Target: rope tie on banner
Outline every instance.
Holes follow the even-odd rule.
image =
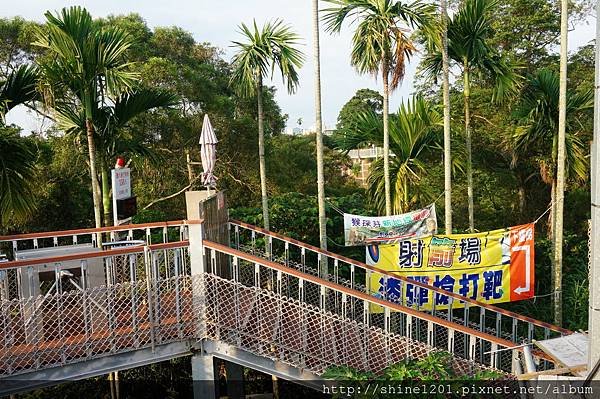
[[[537,224],[538,221],[543,217],[551,210],[552,206],[550,205],[547,210],[542,213],[533,223],[533,224]]]
[[[436,201],[433,201],[434,204],[438,202],[437,201],[445,195],[446,191],[445,190],[434,200]]]
[[[562,291],[558,290],[560,291],[554,291],[550,293],[546,294],[538,295],[533,296],[533,303],[535,303],[538,298],[542,298],[551,296],[555,296],[559,295]]]
[[[342,248],[346,248],[346,246],[345,245],[341,245],[334,241],[332,238],[328,237],[327,238],[328,242],[333,244],[335,246]]]
[[[333,204],[329,201],[326,201],[332,209],[339,213],[339,214],[344,215],[344,212],[339,208]]]

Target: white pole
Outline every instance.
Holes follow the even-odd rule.
[[[116,170],[112,168],[111,172],[111,176],[112,198],[113,221],[114,226],[118,226],[119,224],[118,218],[117,215],[117,203],[115,191],[117,186],[116,179]]]
[[[591,165],[591,222],[590,245],[590,269],[589,292],[589,347],[588,352],[589,356],[588,365],[588,370],[592,370],[594,366],[600,359],[600,207],[600,185],[598,180],[600,177],[600,155],[598,151],[598,146],[600,142],[600,94],[599,90],[600,80],[600,19],[597,17],[596,30],[595,78],[594,128],[593,135]],[[600,11],[600,0],[597,0],[597,16]],[[597,374],[594,379],[599,380],[600,376]]]

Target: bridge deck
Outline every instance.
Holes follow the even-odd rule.
[[[159,348],[171,344],[199,345],[203,342],[227,345],[249,354],[275,361],[319,376],[330,365],[346,365],[375,372],[407,358],[422,359],[435,349],[450,352],[452,368],[459,374],[468,375],[491,369],[510,374],[520,349],[511,349],[521,339],[569,332],[547,324],[467,300],[463,309],[427,311],[375,297],[356,281],[361,273],[375,272],[362,263],[335,256],[326,260],[333,268],[333,273],[321,274],[322,257],[331,255],[281,236],[264,235],[262,244],[257,244],[257,228],[233,224],[237,249],[205,240],[195,244],[186,241],[187,234],[178,223],[154,225],[162,231],[165,243],[44,259],[22,260],[0,264],[0,381],[50,370],[68,369],[102,359],[117,358],[126,354]],[[241,227],[252,230],[253,248],[243,251]],[[175,228],[182,241],[166,243],[170,228]],[[202,257],[194,260],[189,245],[200,245]],[[340,270],[344,261],[351,272],[349,280],[342,277]],[[37,239],[33,234],[26,237],[10,237],[12,243],[17,242]],[[278,257],[275,239],[279,240],[286,253]],[[536,352],[546,367],[554,367],[549,359]],[[266,253],[255,250],[266,243],[271,245]],[[37,289],[40,295],[23,297],[22,292],[33,292]],[[53,278],[41,281],[42,271]],[[302,258],[293,260],[294,247]],[[511,326],[510,335],[504,332],[505,323]],[[78,231],[68,231],[69,236],[78,237]],[[143,226],[141,232],[147,236],[149,227]],[[173,356],[189,353],[178,349]],[[311,260],[308,250],[319,256]],[[202,270],[194,269],[193,262],[202,266]],[[95,234],[90,229],[80,234]],[[428,285],[421,289],[437,290]],[[100,278],[103,284],[93,285]],[[491,315],[493,327],[487,322]],[[60,247],[61,241],[51,240]],[[94,374],[88,370],[82,376]]]

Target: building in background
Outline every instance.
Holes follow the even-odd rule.
[[[354,177],[361,186],[366,187],[371,164],[377,159],[383,157],[383,148],[374,146],[370,146],[372,147],[353,150],[349,151],[348,155],[352,163],[352,167],[345,171],[347,175]],[[396,156],[390,152],[390,157]]]
[[[282,133],[287,135],[298,136],[304,136],[316,133],[314,127],[309,128],[293,127],[286,127]],[[329,127],[325,126],[322,133],[326,136],[330,136],[334,133],[335,129],[334,127]]]

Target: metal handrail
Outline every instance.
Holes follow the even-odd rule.
[[[20,296],[3,300],[0,309],[0,377],[60,366],[117,353],[178,341],[197,339],[198,315],[193,314],[190,283],[191,279],[188,255],[189,241],[182,241],[139,247],[133,247],[76,255],[81,271],[81,281],[76,281],[67,276],[72,285],[70,291],[61,289],[60,264],[66,257],[51,258],[53,270],[57,275],[53,291],[43,295],[27,297]],[[102,284],[90,285],[86,278],[89,267],[88,261],[102,256],[107,278]],[[24,266],[9,262],[19,271]],[[48,259],[19,262],[38,263]],[[165,310],[155,312],[160,306]],[[65,260],[73,260],[71,255]]]
[[[444,319],[421,312],[409,307],[372,296],[323,279],[282,265],[276,262],[271,261],[216,243],[209,241],[204,241],[204,246],[224,254],[227,254],[246,261],[266,267],[273,270],[279,271],[291,276],[313,283],[358,299],[366,301],[372,304],[407,314],[426,321],[431,321],[444,326],[466,334],[473,335],[505,347],[510,347],[514,344],[507,340],[452,323]]]
[[[464,334],[465,338],[462,350],[467,359],[475,360],[474,348],[478,345],[480,349],[479,356],[483,360],[483,346],[490,348],[490,363],[482,363],[496,368],[499,363],[496,353],[508,349],[512,356],[518,352],[522,352],[522,347],[514,348],[514,342],[480,331],[454,323],[449,320],[425,313],[403,305],[385,300],[300,271],[277,262],[265,259],[230,247],[205,240],[204,245],[209,252],[204,258],[211,259],[211,273],[216,274],[218,260],[216,254],[231,256],[229,263],[234,282],[240,282],[240,259],[254,265],[254,286],[261,287],[261,282],[257,281],[261,274],[259,268],[263,267],[276,273],[278,283],[270,285],[269,289],[277,292],[282,276],[289,276],[298,281],[293,286],[303,287],[310,282],[320,288],[319,292],[320,298],[317,306],[322,310],[340,314],[344,317],[344,306],[339,304],[333,305],[334,309],[328,308],[327,290],[331,290],[336,296],[342,296],[341,303],[346,303],[354,299],[365,304],[360,313],[358,322],[368,326],[372,326],[378,323],[385,333],[393,333],[403,335],[410,339],[414,339],[410,327],[404,326],[404,331],[392,331],[390,320],[392,312],[408,317],[413,325],[427,325],[427,333],[422,334],[422,342],[430,346],[436,341],[435,337],[441,334],[436,328],[442,328],[448,334],[453,337],[457,334]],[[377,320],[377,315],[370,311],[370,306],[377,306],[383,308],[383,318]],[[535,356],[549,363],[551,359],[542,352],[536,351]],[[448,349],[455,344],[453,339],[447,343]],[[299,288],[299,300],[302,301],[303,294]]]
[[[13,253],[11,259],[16,260],[20,252],[29,250],[48,249],[70,246],[70,250],[81,251],[81,244],[90,245],[94,248],[99,248],[101,243],[113,242],[130,241],[136,238],[141,239],[149,246],[153,241],[168,242],[170,234],[177,228],[179,240],[187,239],[188,225],[201,224],[203,220],[177,220],[175,221],[157,222],[104,227],[33,233],[0,236],[0,249]],[[119,238],[119,232],[125,232],[128,236]],[[159,234],[156,229],[161,230]],[[156,233],[161,236],[159,239]]]
[[[333,253],[280,234],[272,232],[250,224],[235,220],[230,220],[230,226],[234,225],[235,240],[234,245],[239,245],[239,228],[243,228],[248,230],[252,233],[259,233],[271,240],[269,247],[271,250],[270,256],[272,257],[272,240],[277,239],[283,242],[287,245],[293,245],[303,250],[311,251],[321,256],[332,259],[334,263],[341,262],[347,263],[353,268],[358,268],[363,270],[367,273],[378,273],[388,278],[392,278],[433,292],[442,295],[450,297],[454,300],[468,303],[470,308],[479,308],[489,312],[494,312],[499,315],[537,327],[562,335],[568,335],[574,333],[570,330],[506,310],[496,306],[488,304],[451,292],[445,290],[423,282],[412,280],[385,270]],[[334,266],[334,280],[338,282],[337,268]],[[532,332],[527,335],[531,336]]]
[[[0,270],[13,269],[17,269],[36,265],[61,263],[63,262],[75,260],[87,260],[97,258],[102,258],[123,255],[144,253],[144,247],[152,251],[157,250],[172,249],[190,245],[188,240],[164,243],[152,244],[144,246],[131,246],[122,248],[108,249],[102,251],[88,252],[69,255],[31,259],[3,262],[0,265]]]
[[[175,221],[155,222],[136,224],[132,224],[116,226],[109,226],[97,228],[91,228],[55,231],[34,233],[30,233],[0,236],[0,242],[19,240],[38,239],[44,238],[65,237],[70,236],[112,232],[118,232],[151,228],[168,227],[176,227],[182,225],[202,224],[202,220],[173,220]]]

